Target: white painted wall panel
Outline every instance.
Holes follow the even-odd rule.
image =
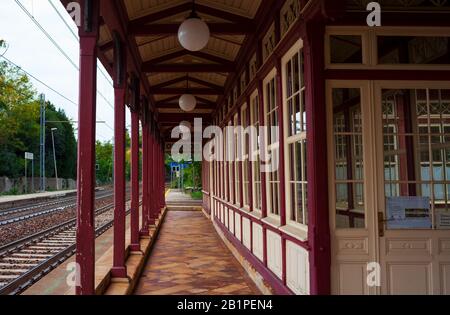
[[[309,265],[309,255],[308,251],[292,242],[288,241],[286,243],[286,272],[287,286],[295,293],[301,295],[308,295],[310,292]]]
[[[224,214],[224,219],[225,223],[224,223],[227,228],[229,228],[229,217],[228,212],[229,212],[228,208],[225,207]]]
[[[263,249],[263,230],[262,226],[254,222],[252,226],[253,230],[253,253],[256,257],[262,261],[264,260]]]
[[[234,223],[234,211],[230,210],[229,211],[229,230],[233,235],[234,233],[235,228]]]
[[[243,218],[242,225],[243,243],[250,251],[251,247],[251,227],[250,229],[251,221],[247,218]]]
[[[268,230],[267,233],[267,259],[269,269],[276,275],[281,279],[282,277],[282,255],[281,236]]]
[[[235,234],[236,238],[242,241],[241,238],[241,218],[240,214],[236,212],[235,215]]]

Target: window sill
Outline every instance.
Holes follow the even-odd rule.
[[[290,225],[285,225],[287,226],[280,227],[280,231],[281,231],[294,238],[299,240],[303,242],[306,242],[308,239],[308,232],[300,228]]]
[[[261,220],[262,218],[262,213],[257,211],[252,211],[254,212],[248,212],[248,216],[249,215],[254,218],[258,220]]]
[[[277,229],[279,229],[281,226],[280,220],[279,218],[277,219],[270,217],[265,217],[267,218],[263,218],[262,221],[263,222]]]

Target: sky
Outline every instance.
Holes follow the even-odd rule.
[[[7,50],[0,48],[0,56],[4,54],[4,56],[67,98],[67,100],[52,91],[34,79],[30,78],[37,92],[45,94],[47,100],[53,103],[56,107],[64,110],[69,118],[78,121],[78,71],[70,61],[52,43],[25,12],[21,8],[15,0],[0,0],[0,39],[5,40],[8,46]],[[59,0],[18,0],[54,40],[74,64],[78,67],[79,63],[79,43],[52,6],[52,3],[78,38],[77,28]],[[113,111],[114,97],[114,92],[111,79],[99,61],[97,85],[97,120],[107,122],[97,124],[97,140],[108,141],[113,139],[114,115]],[[127,128],[130,124],[130,114],[127,110]]]

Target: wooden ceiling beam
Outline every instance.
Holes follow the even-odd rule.
[[[175,95],[173,94],[180,95],[186,94],[201,95],[222,95],[223,93],[223,87],[219,90],[215,90],[207,88],[188,88],[190,89],[184,88],[152,88],[151,86],[150,91],[151,94],[160,95]]]
[[[182,82],[187,82],[187,81],[196,83],[205,87],[206,87],[210,88],[214,90],[223,92],[223,86],[218,85],[193,77],[185,75],[165,82],[163,82],[153,86],[154,89],[158,89],[168,87],[168,86]]]
[[[156,102],[155,101],[155,105],[156,107],[160,106],[160,104],[168,103],[179,99],[180,96],[179,95],[177,96],[172,96],[162,100],[160,100]]]
[[[142,71],[146,73],[210,73],[210,72],[214,73],[218,72],[225,73],[231,73],[235,72],[235,68],[233,65],[232,67],[223,65],[215,64],[179,64],[157,65],[146,62],[142,66]]]
[[[154,65],[162,63],[178,58],[189,55],[195,57],[203,59],[226,66],[230,67],[234,67],[234,63],[232,61],[216,56],[203,52],[192,52],[185,50],[181,50],[174,52],[160,56],[150,60],[146,61],[145,64],[152,64]]]
[[[143,24],[130,23],[128,30],[130,33],[136,36],[146,36],[165,35],[169,34],[172,35],[176,35],[181,24],[149,24],[141,25]],[[250,23],[210,23],[208,24],[211,34],[222,35],[245,35],[250,34],[254,32],[254,25]]]
[[[147,15],[130,21],[129,25],[133,28],[133,25],[144,25],[150,23],[179,14],[184,12],[189,11],[192,9],[192,4],[188,2],[189,3],[184,3],[167,9],[150,14]]]
[[[157,109],[176,109],[180,108],[178,103],[158,103]],[[196,107],[196,111],[198,109],[203,110],[201,109],[205,110],[214,109],[214,106],[209,105],[211,104],[197,103]]]
[[[182,76],[171,80],[160,83],[151,87],[154,89],[157,89],[164,88],[168,86],[182,82],[186,82],[186,76]]]
[[[187,79],[191,82],[193,82],[199,84],[217,91],[221,91],[223,94],[223,86],[221,86],[214,84],[210,82],[205,81],[194,77],[188,77]]]
[[[208,120],[208,122],[211,118],[211,114],[207,114],[185,113],[160,113],[159,118],[159,122],[160,120],[161,124],[174,123],[178,124],[182,121],[194,121],[195,118],[201,118],[204,120]]]
[[[254,23],[252,19],[226,11],[225,11],[200,4],[196,4],[195,6],[197,11],[205,14],[223,19],[225,19],[233,23],[240,24],[238,23],[250,25],[254,25]]]
[[[179,14],[185,12],[190,12],[192,9],[192,3],[188,2],[164,10],[149,14],[131,21],[130,20],[129,27],[130,29],[134,29],[147,24]],[[197,12],[205,14],[227,20],[233,23],[240,24],[244,24],[248,26],[254,25],[253,20],[249,18],[218,9],[213,8],[205,5],[197,4],[195,5]]]

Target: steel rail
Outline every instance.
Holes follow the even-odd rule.
[[[47,259],[32,267],[27,271],[0,288],[0,295],[14,295],[19,294],[58,266],[74,254],[76,247],[76,242],[75,242]],[[76,226],[76,218],[75,218],[54,227],[6,245],[0,248],[0,258],[4,258],[13,253],[21,250],[28,246],[49,238],[63,232],[67,231]],[[114,220],[111,220],[95,230],[96,237],[98,237],[104,233],[113,226]],[[96,211],[96,215],[100,215],[114,208],[114,203],[101,208]],[[130,210],[126,212],[129,214]]]

